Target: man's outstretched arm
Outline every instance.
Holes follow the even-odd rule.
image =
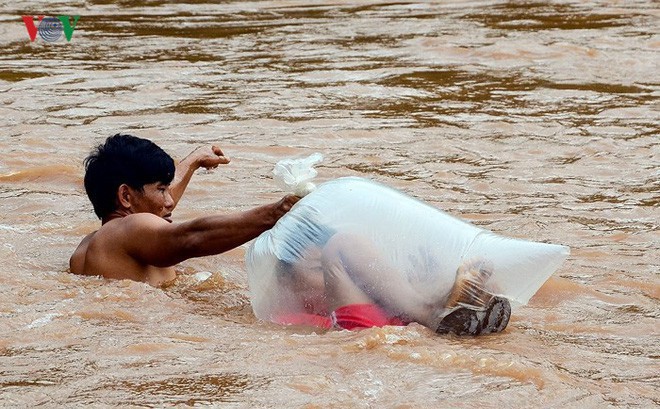
[[[180,162],[176,167],[174,179],[170,185],[170,189],[171,195],[174,201],[174,207],[176,207],[193,175],[195,171],[201,167],[208,169],[216,168],[220,164],[229,164],[230,158],[226,157],[220,148],[216,146],[203,146],[196,149]]]
[[[278,202],[262,206],[240,213],[204,217],[181,223],[169,223],[159,217],[145,213],[128,216],[119,235],[125,237],[134,237],[133,240],[124,241],[125,249],[129,256],[144,264],[160,267],[168,267],[190,258],[218,254],[235,248],[253,239],[273,226],[300,198],[288,194]]]

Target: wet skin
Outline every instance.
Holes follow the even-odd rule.
[[[117,190],[117,208],[102,220],[101,228],[85,237],[70,259],[70,272],[86,275],[100,275],[107,278],[136,280],[158,286],[177,277],[174,266],[185,259],[221,253],[236,247],[254,238],[271,227],[300,199],[289,194],[277,202],[265,205],[240,213],[204,217],[181,223],[173,223],[171,219],[172,214],[195,170],[201,167],[209,169],[229,162],[220,149],[214,146],[198,148],[178,164],[171,186],[159,182],[144,185],[142,189],[135,189],[123,183]]]

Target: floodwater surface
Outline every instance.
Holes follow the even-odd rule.
[[[444,2],[314,1],[73,1],[63,2],[4,2],[0,4],[0,293],[0,407],[104,406],[333,407],[480,407],[652,407],[660,404],[660,267],[659,24],[660,10],[654,1],[448,1]],[[94,146],[118,131],[152,139],[177,159],[201,144],[219,144],[233,162],[212,172],[198,171],[175,213],[175,222],[209,214],[245,210],[283,196],[270,175],[277,160],[322,152],[319,181],[355,174],[385,183],[498,234],[571,246],[571,256],[526,307],[517,308],[505,333],[479,338],[442,337],[419,325],[327,332],[277,326],[257,320],[251,312],[244,262],[245,246],[221,255],[182,262],[180,279],[166,288],[69,274],[68,259],[81,237],[99,227],[82,186],[82,161]],[[70,42],[31,41],[21,16],[81,15]]]

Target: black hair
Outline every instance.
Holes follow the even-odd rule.
[[[157,182],[165,184],[170,184],[174,177],[175,168],[173,159],[164,151],[152,141],[125,134],[117,134],[106,139],[105,143],[97,146],[84,161],[85,169],[84,185],[87,194],[93,205],[96,215],[101,219],[113,212],[118,207],[116,198],[118,187],[124,184],[142,192],[144,185]]]

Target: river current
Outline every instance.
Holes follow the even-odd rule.
[[[660,266],[659,7],[654,1],[305,1],[72,1],[62,2],[0,2],[0,364],[0,407],[169,406],[352,408],[652,407],[660,404]],[[179,160],[198,145],[218,144],[232,160],[230,165],[196,174],[174,215],[175,222],[210,214],[245,210],[283,196],[270,175],[277,160],[319,152],[326,158],[318,168],[320,181],[353,174],[382,182],[498,234],[571,246],[571,257],[526,306],[516,309],[505,333],[478,338],[442,337],[419,325],[327,332],[277,326],[257,320],[251,311],[242,246],[225,254],[182,262],[180,279],[166,288],[69,274],[68,259],[82,237],[99,226],[82,186],[83,159],[95,145],[119,131],[152,139]],[[80,16],[70,40],[46,41],[38,35],[32,43],[22,15]]]

